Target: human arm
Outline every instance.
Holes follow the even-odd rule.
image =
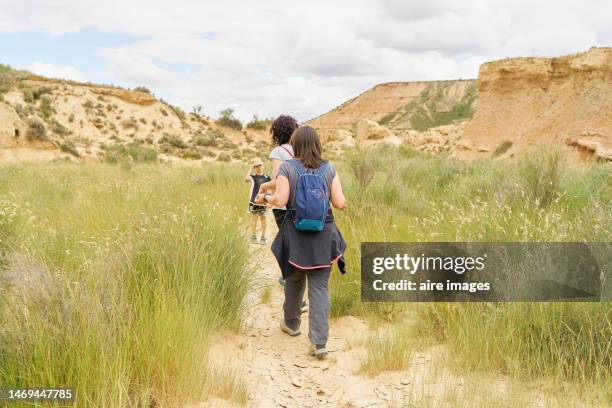
[[[244,181],[246,182],[250,182],[251,180],[251,176],[253,167],[251,165],[247,171],[245,175],[245,177]]]
[[[331,189],[331,195],[330,200],[331,198],[331,203],[336,209],[341,210],[345,210],[347,207],[347,202],[343,192],[339,176],[336,174],[332,180]]]
[[[278,174],[278,170],[282,162],[280,159],[272,158],[271,161],[273,170],[272,175],[272,180],[268,182],[262,184],[259,189],[259,194],[263,194],[268,191],[274,191],[274,190],[276,186],[276,177]]]
[[[278,175],[276,178],[276,189],[274,194],[264,193],[257,195],[255,201],[258,204],[263,204],[268,203],[274,206],[279,207],[283,207],[287,205],[289,199],[289,195],[290,191],[289,181],[287,177],[283,175]]]

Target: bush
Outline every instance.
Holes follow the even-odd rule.
[[[170,108],[175,114],[179,119],[181,122],[185,121],[186,117],[186,115],[184,111],[179,107],[171,105],[169,105]]]
[[[238,130],[242,130],[242,123],[238,119],[233,116],[234,111],[230,107],[220,112],[220,116],[217,120],[216,123],[220,125]]]
[[[84,108],[89,109],[93,109],[95,105],[94,105],[93,101],[89,100],[86,100],[82,105]]]
[[[130,129],[134,129],[136,132],[139,128],[138,121],[133,117],[132,117],[128,119],[124,119],[121,123],[122,128],[125,130]]]
[[[126,146],[121,144],[117,144],[107,147],[106,148],[104,154],[104,161],[113,164],[122,163],[127,161],[142,162],[155,162],[157,159],[157,153],[155,149],[143,147],[135,143],[132,143]]]
[[[202,158],[202,154],[196,150],[192,149],[187,149],[186,151],[185,149],[181,155],[181,157],[184,159],[198,160]]]
[[[133,89],[133,90],[137,92],[140,92],[148,94],[152,94],[152,93],[147,87],[143,86],[139,86]]]
[[[159,139],[159,143],[169,145],[180,149],[184,149],[188,148],[188,145],[179,136],[166,133],[164,133],[162,137],[162,138]]]
[[[74,142],[72,141],[65,141],[60,144],[60,150],[69,153],[77,158],[81,156]]]
[[[47,135],[45,123],[40,120],[34,117],[30,117],[26,120],[28,127],[27,133],[26,135],[28,139],[33,140],[43,141],[47,140]]]
[[[32,103],[34,100],[33,92],[31,88],[27,87],[25,87],[22,89],[24,102],[28,103]]]
[[[270,119],[260,119],[255,115],[254,115],[251,121],[247,123],[246,127],[250,129],[263,130],[267,130],[273,121]]]
[[[209,129],[204,133],[198,132],[192,139],[192,143],[197,146],[202,146],[206,147],[217,146],[219,140],[224,140],[225,136],[220,130],[216,129]]]
[[[506,140],[505,140],[495,149],[493,153],[493,157],[496,157],[501,155],[511,148],[513,144],[512,141]]]
[[[346,162],[351,170],[360,191],[364,191],[371,182],[376,174],[377,170],[381,165],[376,152],[368,150],[355,149],[346,155]]]
[[[43,117],[43,118],[48,119],[55,113],[55,111],[52,105],[51,99],[47,96],[45,95],[40,98],[40,101],[39,110]]]
[[[51,94],[52,93],[52,89],[51,88],[46,86],[42,86],[42,87],[35,88],[33,91],[33,98],[36,100],[40,99],[43,95]]]
[[[547,207],[555,198],[558,194],[560,179],[560,171],[561,157],[559,152],[546,153],[541,151],[539,154],[523,159],[519,166],[519,174],[523,180],[532,199],[542,207]]]
[[[231,161],[232,158],[230,154],[226,152],[220,152],[218,156],[217,155],[217,160],[224,162],[228,162]]]
[[[52,120],[51,123],[51,131],[56,134],[64,136],[70,134],[71,132],[70,130],[56,120]]]

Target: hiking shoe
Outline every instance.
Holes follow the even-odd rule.
[[[297,336],[301,334],[301,332],[298,327],[297,331],[292,329],[285,323],[284,318],[282,321],[281,319],[280,327],[282,331],[293,337]]]
[[[252,235],[250,239],[251,242],[253,243],[257,243],[257,239],[256,235]]]
[[[278,278],[278,282],[281,286],[285,286],[285,281],[282,276]]]
[[[309,309],[308,303],[304,300],[303,301],[300,309],[302,314],[308,311]]]
[[[267,242],[265,237],[263,235],[260,240],[260,243],[263,245],[265,245]]]
[[[311,345],[311,351],[310,355],[320,360],[325,359],[328,353],[326,349],[326,345]]]

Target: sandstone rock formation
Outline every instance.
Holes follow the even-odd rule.
[[[0,161],[14,161],[23,158],[39,159],[62,157],[73,159],[103,159],[111,153],[121,153],[128,159],[146,153],[145,149],[156,152],[161,160],[168,161],[183,160],[218,160],[247,161],[253,156],[267,156],[269,135],[266,130],[245,129],[241,131],[217,125],[214,121],[193,113],[187,113],[143,91],[45,78],[14,71],[6,71],[4,75],[13,74],[9,79],[14,83],[0,94]],[[33,150],[47,151],[43,154],[39,154]],[[33,132],[32,126],[38,130]]]
[[[506,141],[513,144],[501,157],[515,157],[537,147],[561,149],[569,158],[577,158],[581,155],[574,146],[581,146],[593,152],[594,157],[606,159],[612,146],[612,48],[592,48],[586,52],[555,58],[515,58],[485,63],[480,68],[478,80],[478,97],[473,118],[466,125],[462,143],[465,149],[456,152],[458,156],[469,158],[478,156],[480,151],[493,152]]]
[[[350,128],[362,119],[368,119],[386,125],[390,122],[398,122],[392,126],[411,128],[410,117],[415,113],[427,115],[432,109],[442,113],[448,113],[474,89],[475,80],[458,80],[453,81],[396,82],[380,84],[324,114],[307,122],[309,124],[317,128]],[[435,95],[435,100],[428,97]],[[467,102],[471,104],[471,100]]]

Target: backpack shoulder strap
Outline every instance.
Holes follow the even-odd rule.
[[[281,145],[279,146],[286,151],[290,156],[290,157],[294,157],[294,154],[290,151],[285,146]]]
[[[298,175],[299,176],[305,173],[307,171],[297,159],[289,159],[291,160],[287,160],[287,161],[296,171]]]
[[[324,163],[319,166],[319,168],[314,173],[324,178],[324,176],[329,168],[329,162],[324,162]]]

